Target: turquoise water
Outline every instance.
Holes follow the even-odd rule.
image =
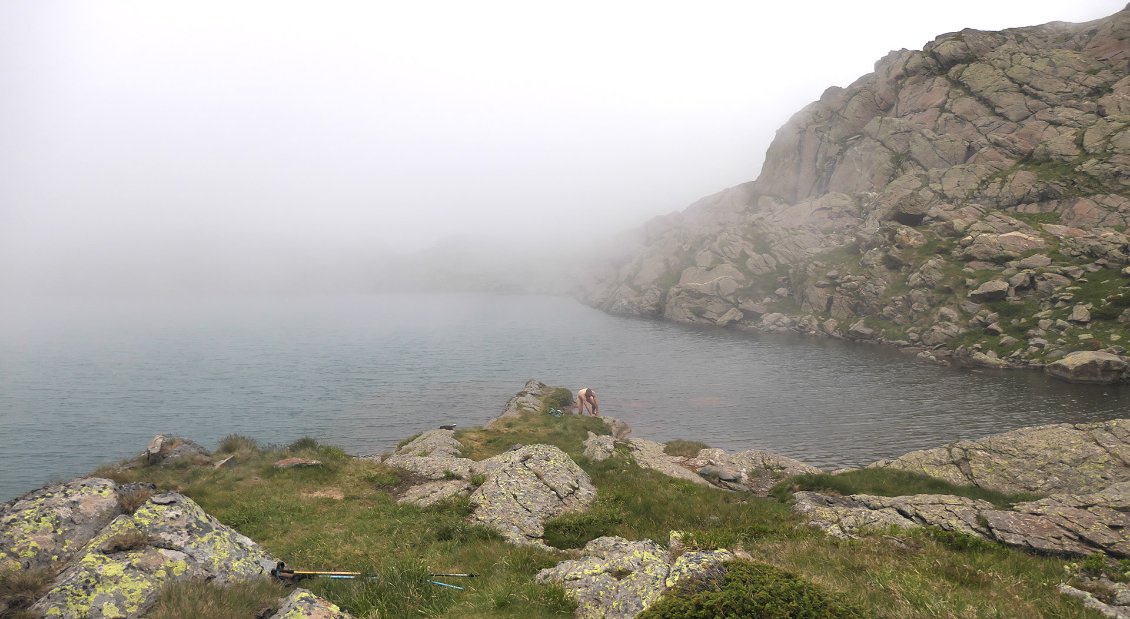
[[[685,437],[728,449],[762,448],[799,458],[819,466],[857,465],[950,441],[1041,423],[1119,418],[1130,390],[1048,383],[1037,373],[950,370],[923,363],[889,349],[802,337],[753,335],[609,316],[564,298],[528,296],[390,295],[361,297],[269,298],[178,301],[8,303],[0,313],[0,502],[52,481],[86,473],[100,464],[136,454],[156,432],[187,436],[210,448],[229,433],[247,434],[267,443],[285,443],[308,435],[356,454],[383,453],[405,437],[441,424],[480,425],[499,413],[508,398],[532,377],[554,385],[595,388],[606,414],[627,420],[639,436],[663,440]]]

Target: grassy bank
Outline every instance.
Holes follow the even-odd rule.
[[[463,499],[428,508],[398,505],[395,494],[410,482],[405,474],[377,463],[350,458],[341,451],[306,439],[286,448],[262,448],[249,439],[232,436],[222,447],[236,456],[234,467],[103,469],[98,473],[122,481],[147,481],[185,493],[226,524],[251,537],[289,565],[301,569],[344,569],[379,574],[373,581],[305,581],[303,585],[361,617],[571,617],[575,606],[561,587],[535,584],[536,571],[568,558],[568,552],[514,547],[489,530],[464,522],[471,506]],[[546,541],[561,549],[575,548],[600,535],[618,535],[631,539],[650,538],[665,544],[670,530],[683,530],[690,547],[729,547],[789,573],[839,603],[875,617],[1098,617],[1054,590],[1067,577],[1064,560],[1030,555],[971,538],[928,531],[878,531],[854,542],[830,539],[802,524],[783,500],[724,491],[674,480],[638,467],[623,449],[604,462],[590,462],[581,456],[587,431],[606,432],[600,421],[572,416],[527,415],[492,431],[472,430],[459,432],[466,456],[485,458],[518,443],[548,442],[564,449],[590,474],[599,494],[589,512],[559,517],[546,526]],[[212,585],[194,584],[168,590],[155,616],[248,616],[246,609],[278,597],[278,587],[236,593]],[[859,481],[845,475],[844,479],[786,480],[781,488],[822,486],[848,494]],[[459,591],[428,584],[432,572],[474,572],[480,576],[455,583],[468,587]],[[321,468],[276,470],[273,461],[291,455],[314,457],[326,463]]]

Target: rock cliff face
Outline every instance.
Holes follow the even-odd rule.
[[[1124,232],[1130,216],[1130,9],[1084,25],[1059,23],[994,32],[969,30],[942,35],[919,51],[896,50],[878,62],[874,70],[846,88],[831,88],[778,131],[758,180],[706,197],[683,212],[654,220],[637,232],[637,244],[591,280],[583,296],[591,305],[616,313],[767,330],[792,330],[915,346],[987,366],[1041,364],[1077,349],[1123,352],[1118,346],[1130,317],[1130,291],[1122,287],[1130,240]]]

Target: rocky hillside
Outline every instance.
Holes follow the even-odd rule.
[[[1084,24],[1057,23],[993,32],[970,30],[942,35],[919,51],[894,51],[848,88],[832,87],[778,131],[759,179],[702,199],[681,213],[654,220],[638,231],[638,243],[595,276],[582,294],[591,305],[615,313],[765,330],[793,330],[915,347],[934,357],[959,357],[990,365],[1038,366],[1076,350],[1124,352],[1119,343],[1130,334],[1130,287],[1126,286],[1130,201],[1130,6],[1111,17]]]

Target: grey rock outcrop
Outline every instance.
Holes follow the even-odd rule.
[[[62,567],[46,594],[31,607],[31,611],[46,616],[67,618],[138,617],[152,604],[164,583],[177,579],[197,578],[220,582],[232,582],[265,575],[275,562],[252,541],[221,524],[190,500],[175,492],[151,497],[132,514],[119,514],[106,524],[104,510],[71,509],[64,529],[57,521],[53,526],[57,535],[64,530],[74,534],[58,546],[64,550],[57,567]],[[45,497],[82,496],[84,490],[92,489],[95,496],[113,495],[114,485],[110,480],[86,479],[45,490],[8,505],[13,522],[25,522],[44,515]],[[4,539],[5,552],[24,547],[17,535],[10,548],[8,538]],[[50,524],[60,511],[47,512],[43,522]],[[32,531],[33,539],[49,539]]]
[[[506,419],[517,418],[523,413],[540,412],[544,398],[548,395],[550,388],[546,384],[531,378],[520,391],[510,398],[499,416],[490,421],[485,427],[490,430]]]
[[[1124,379],[1129,366],[1121,356],[1110,353],[1095,351],[1081,351],[1072,353],[1045,366],[1045,372],[1050,376],[1067,382],[1097,384],[1110,384],[1120,382]]]
[[[664,451],[664,444],[642,438],[631,438],[628,442],[633,456],[638,465],[643,468],[654,470],[667,476],[701,485],[712,485],[708,481],[684,465],[686,458],[668,455]]]
[[[1125,227],[1130,225],[1130,102],[1130,7],[1109,17],[1084,24],[1057,23],[992,32],[968,30],[942,35],[919,51],[897,50],[876,62],[875,70],[845,88],[832,87],[778,130],[758,179],[705,197],[681,212],[652,220],[618,245],[624,250],[591,270],[581,294],[587,303],[613,313],[661,317],[674,321],[775,332],[787,331],[904,345],[904,333],[929,334],[922,346],[957,348],[970,342],[956,335],[972,332],[987,345],[1005,349],[994,366],[1042,367],[1057,351],[1021,343],[1027,315],[1049,310],[1065,322],[1076,301],[1067,286],[1088,284],[1086,274],[1123,268],[1130,254]],[[1001,322],[998,333],[972,330],[968,314],[947,318],[945,331],[933,329],[935,308],[971,300],[987,302],[1015,301],[1018,324]],[[1096,342],[1112,345],[1111,333],[1125,334],[1113,311],[1120,306],[1107,300],[1089,309],[1091,321],[1111,327],[1092,334]]]
[[[798,460],[777,454],[759,450],[748,450],[732,453],[716,448],[708,448],[700,451],[697,456],[686,461],[685,465],[694,470],[701,476],[713,478],[715,484],[730,490],[747,490],[759,496],[766,496],[771,488],[783,478],[804,473],[820,473],[819,469]],[[735,474],[725,475],[724,471],[731,471]]]
[[[615,440],[613,436],[609,435],[597,435],[588,431],[587,439],[584,443],[585,448],[583,455],[593,461],[602,461],[608,459],[614,453],[615,447]]]
[[[596,497],[596,490],[589,477],[567,454],[556,447],[548,445],[528,445],[473,464],[474,472],[485,476],[486,480],[471,494],[470,499],[475,508],[470,517],[472,521],[496,530],[512,543],[540,545],[546,521],[562,513],[585,510]]]
[[[985,501],[945,495],[919,495],[896,497],[880,497],[865,495],[835,497],[813,492],[796,492],[794,509],[816,527],[835,537],[851,538],[870,528],[934,526],[945,530],[972,535],[1040,553],[1081,556],[1101,552],[1117,557],[1130,557],[1130,483],[1119,483],[1100,492],[1084,495],[1058,494],[1041,500],[1017,504],[1011,509],[997,508]]]
[[[1024,428],[975,440],[959,441],[937,448],[912,452],[895,459],[879,461],[868,466],[894,468],[916,472],[959,484],[968,484],[1008,493],[1031,492],[1045,495],[1068,492],[1086,494],[1100,491],[1116,483],[1130,481],[1130,418],[1085,424],[1057,424]]]
[[[209,452],[198,444],[186,438],[158,434],[152,438],[143,454],[146,464],[158,464],[164,466],[201,465],[209,462]]]
[[[560,583],[577,599],[578,606],[575,616],[581,619],[629,619],[637,615],[661,597],[664,592],[683,578],[701,573],[733,558],[733,554],[725,550],[683,552],[679,554],[668,551],[651,540],[631,541],[618,537],[602,537],[590,541],[582,550],[580,559],[566,561],[537,573],[537,583]]]
[[[0,507],[0,570],[51,568],[67,562],[92,538],[120,513],[117,498],[117,484],[111,480],[98,478],[84,478],[61,484],[49,486],[13,500]]]
[[[425,432],[400,448],[382,462],[386,465],[404,469],[423,477],[434,480],[448,479],[454,477],[469,479],[473,461],[460,456],[462,446],[455,437],[452,430],[437,429]]]

